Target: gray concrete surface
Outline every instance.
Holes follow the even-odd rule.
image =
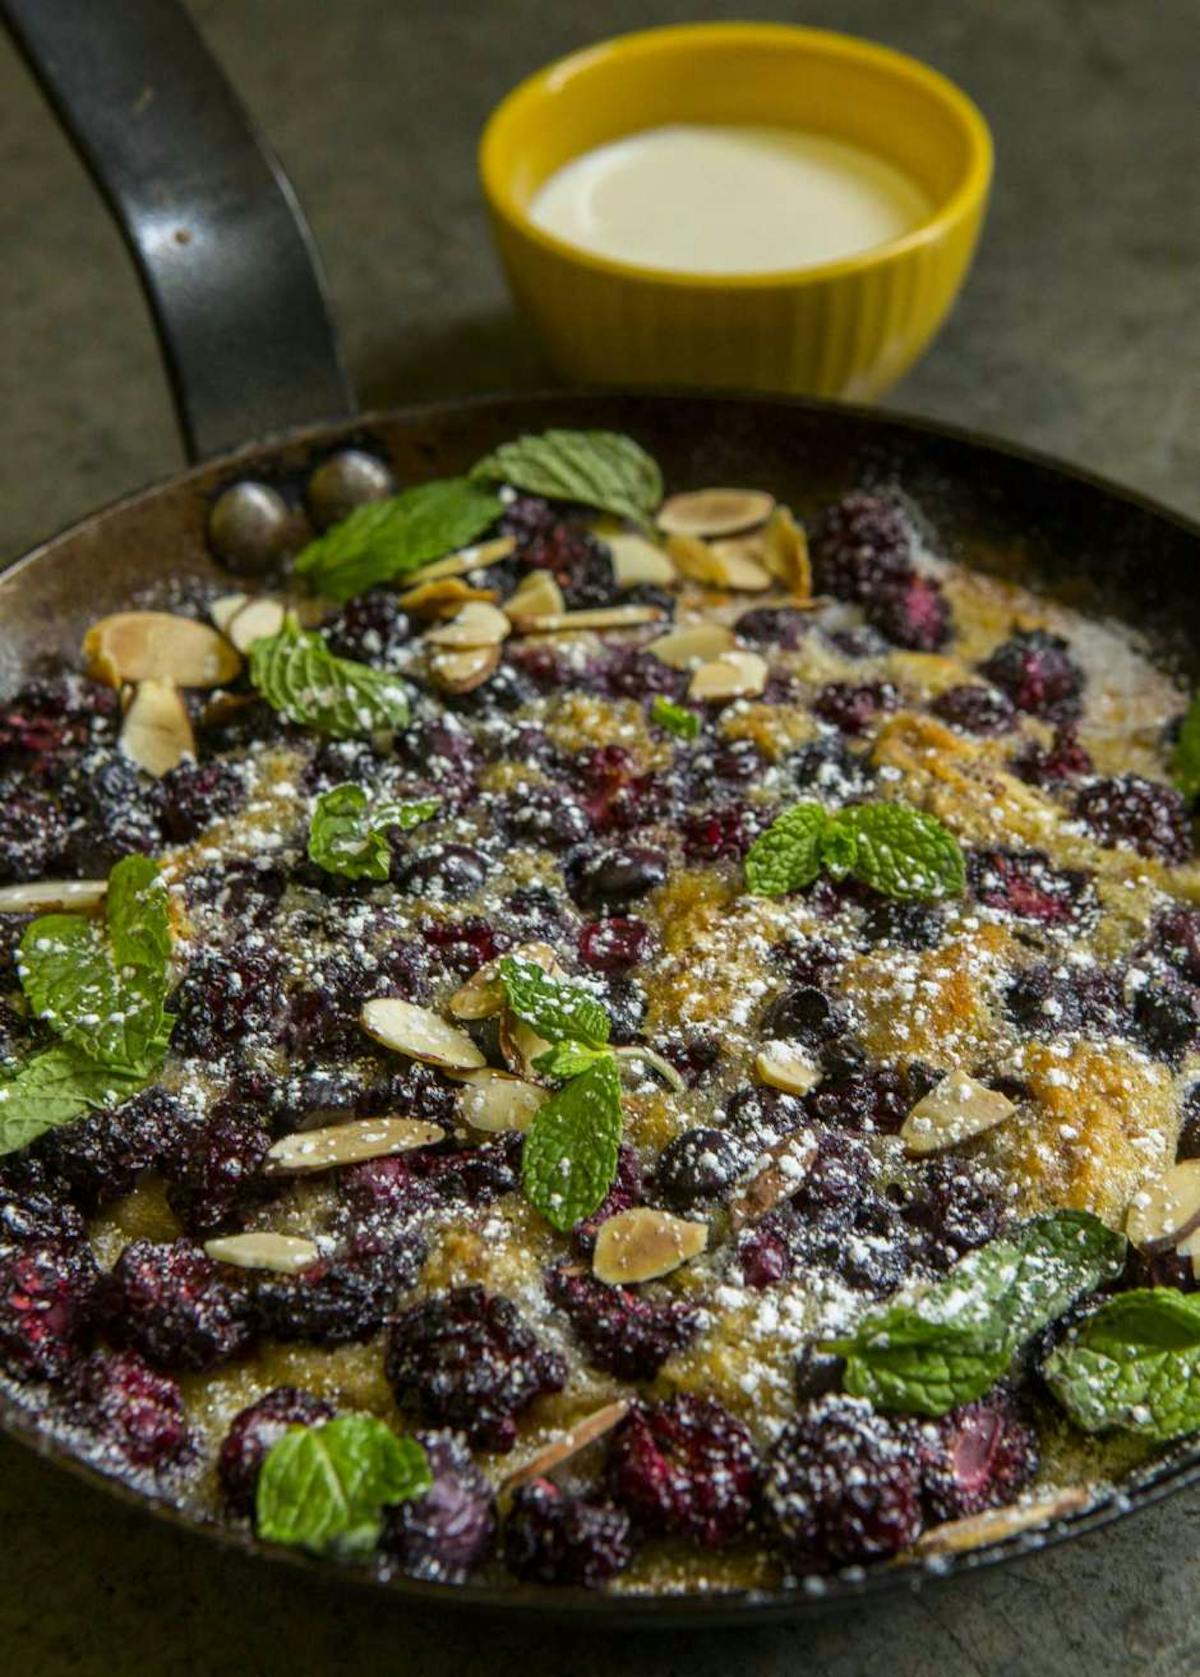
[[[1193,0],[840,0],[553,0],[337,0],[195,0],[195,14],[288,165],[322,243],[352,367],[363,399],[371,404],[545,382],[535,346],[512,320],[487,246],[474,178],[474,140],[488,108],[522,73],[560,51],[629,27],[699,16],[767,16],[845,28],[915,51],[963,82],[993,122],[999,151],[994,208],[970,287],[934,351],[893,395],[895,405],[987,428],[1088,464],[1194,513],[1200,511],[1199,132],[1195,110],[1200,8]],[[266,1677],[390,1669],[462,1677],[608,1672],[632,1659],[647,1677],[808,1672],[896,1677],[1186,1677],[1200,1670],[1200,1495],[1183,1496],[1080,1544],[985,1577],[795,1629],[620,1640],[424,1616],[246,1568],[82,1489],[11,1446],[0,1446],[0,1655],[20,1675]],[[178,446],[145,315],[118,241],[14,57],[0,52],[0,291],[5,399],[0,406],[0,552],[14,552],[100,502],[174,468]]]

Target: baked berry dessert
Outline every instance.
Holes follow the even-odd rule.
[[[77,669],[43,669],[0,707],[0,1366],[9,1398],[100,1470],[201,1517],[392,1577],[665,1593],[753,1590],[940,1555],[1033,1530],[1093,1503],[1200,1426],[1200,885],[1191,806],[1200,789],[1200,711],[1127,633],[951,560],[899,489],[859,489],[802,526],[766,487],[664,490],[658,466],[633,439],[605,432],[550,432],[504,445],[469,472],[364,503],[301,550],[268,593],[179,593],[170,611],[143,600],[90,626]]]

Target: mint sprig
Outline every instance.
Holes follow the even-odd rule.
[[[746,883],[753,895],[778,896],[812,885],[823,871],[838,880],[851,875],[878,892],[896,899],[933,901],[961,894],[965,888],[965,859],[956,839],[937,818],[899,802],[877,801],[848,807],[832,814],[814,802],[800,802],[782,813],[752,845],[745,862]]]
[[[465,478],[436,480],[404,491],[395,497],[366,503],[309,545],[298,556],[294,568],[319,593],[341,603],[371,587],[387,583],[476,540],[503,511],[498,497],[478,483]]]
[[[475,464],[470,475],[473,480],[502,484],[552,499],[578,503],[645,525],[664,497],[662,474],[655,460],[629,436],[605,431],[579,431],[555,429],[538,435],[527,435],[498,448]]]
[[[537,963],[518,956],[505,956],[500,963],[499,974],[509,1009],[547,1042],[579,1044],[602,1049],[609,1039],[611,1024],[607,1011],[588,989],[551,978]]]
[[[371,800],[363,787],[347,782],[319,795],[311,818],[307,849],[310,859],[325,871],[349,879],[368,878],[382,882],[389,877],[391,860],[390,831],[397,828],[407,831],[432,818],[441,806],[438,797],[407,801]]]
[[[1189,799],[1200,797],[1200,692],[1192,698],[1183,719],[1171,759],[1171,772],[1175,785]]]
[[[528,1200],[557,1230],[565,1232],[600,1207],[616,1175],[622,1126],[620,1077],[614,1055],[605,1054],[570,1081],[539,1108],[525,1139],[522,1168],[523,1187]]]
[[[279,634],[257,640],[250,649],[250,680],[270,706],[293,723],[339,738],[364,737],[405,727],[410,707],[405,689],[396,676],[333,655],[319,634],[303,631],[294,615],[289,613]]]
[[[936,1417],[983,1394],[1007,1373],[1018,1351],[1039,1331],[1062,1315],[1075,1301],[1120,1273],[1125,1260],[1126,1240],[1086,1211],[1061,1211],[1032,1219],[1012,1234],[989,1243],[957,1263],[946,1278],[863,1316],[849,1336],[822,1343],[822,1348],[846,1358],[845,1389],[885,1410]]]
[[[319,1427],[293,1427],[268,1450],[256,1487],[256,1527],[260,1538],[318,1552],[360,1553],[372,1549],[378,1540],[384,1507],[422,1495],[432,1482],[427,1455],[417,1439],[398,1436],[381,1420],[368,1414],[351,1413],[339,1416]]]
[[[1163,1287],[1128,1292],[1108,1300],[1052,1353],[1043,1369],[1047,1383],[1074,1423],[1087,1432],[1124,1431],[1163,1442],[1200,1430],[1200,1297]]]
[[[554,1044],[533,1060],[534,1069],[542,1076],[557,1082],[564,1082],[583,1073],[600,1060],[612,1056],[613,1051],[606,1047],[598,1047],[572,1041],[563,1041]]]
[[[136,1074],[119,1071],[94,1061],[79,1049],[65,1042],[48,1047],[0,1076],[0,1156],[21,1150],[39,1136],[91,1110],[117,1106],[146,1085],[150,1072]]]
[[[652,701],[649,711],[650,721],[679,739],[690,741],[697,738],[701,730],[701,720],[697,713],[661,695],[657,695]]]

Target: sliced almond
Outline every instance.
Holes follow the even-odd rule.
[[[181,693],[172,681],[147,679],[138,683],[121,727],[119,745],[124,755],[155,778],[160,778],[178,765],[185,756],[196,756],[196,743],[189,715]]]
[[[643,1282],[666,1275],[702,1253],[707,1247],[708,1227],[706,1223],[685,1220],[668,1212],[648,1207],[636,1207],[607,1218],[597,1232],[592,1265],[594,1276],[609,1285]]]
[[[448,577],[424,582],[405,591],[398,596],[398,604],[413,616],[426,620],[455,617],[467,605],[474,603],[494,603],[497,598],[496,590],[471,586],[460,578]]]
[[[498,1030],[499,1046],[506,1064],[516,1076],[532,1081],[536,1076],[534,1061],[552,1046],[547,1040],[541,1038],[533,1028],[509,1011],[501,1013]]]
[[[575,1424],[561,1438],[542,1448],[521,1467],[502,1480],[501,1491],[508,1494],[536,1478],[544,1477],[615,1428],[625,1417],[631,1406],[631,1400],[622,1398],[611,1402]]]
[[[755,1070],[758,1079],[768,1086],[798,1095],[808,1094],[821,1080],[822,1072],[812,1057],[793,1041],[774,1040],[767,1043],[756,1055]]]
[[[909,1155],[921,1156],[949,1149],[998,1125],[1017,1109],[1012,1101],[959,1070],[947,1074],[910,1111],[899,1132]]]
[[[542,569],[530,572],[511,596],[505,601],[503,609],[511,621],[525,617],[560,615],[566,611],[566,603],[561,589],[550,572]]]
[[[725,579],[727,573],[721,561],[707,542],[696,536],[677,534],[669,537],[667,543],[667,553],[681,576],[707,587],[719,588],[727,586]]]
[[[505,993],[499,977],[500,962],[505,957],[499,956],[480,967],[449,999],[449,1010],[457,1019],[476,1020],[493,1016],[505,1006]],[[510,956],[533,962],[552,976],[560,976],[563,970],[552,948],[545,943],[532,942],[520,945],[507,952]]]
[[[450,650],[457,650],[498,646],[510,633],[511,627],[508,617],[493,604],[476,601],[468,604],[449,623],[428,632],[425,638],[429,644]]]
[[[912,1556],[921,1556],[962,1552],[998,1542],[1059,1519],[1085,1508],[1092,1500],[1090,1493],[1082,1487],[1071,1487],[1030,1501],[992,1510],[928,1528],[906,1553]]]
[[[727,554],[723,556],[716,553],[714,548],[714,557],[720,570],[723,587],[740,592],[763,592],[771,587],[771,576],[758,560],[742,554]]]
[[[766,661],[757,653],[732,649],[699,666],[693,673],[687,695],[696,700],[720,701],[761,695],[765,689],[769,672]]]
[[[439,1125],[404,1117],[378,1117],[299,1132],[283,1137],[270,1148],[265,1159],[265,1170],[271,1174],[307,1174],[388,1156],[432,1145],[444,1139],[445,1132]]]
[[[735,646],[735,635],[728,626],[712,622],[696,622],[673,630],[653,641],[646,649],[662,662],[675,669],[685,670],[698,663],[714,659]]]
[[[621,590],[644,584],[669,588],[678,578],[677,569],[666,552],[643,536],[633,533],[618,532],[603,538],[610,551],[616,585]]]
[[[231,643],[210,626],[192,619],[167,613],[147,611],[115,614],[101,619],[88,630],[83,643],[83,655],[89,674],[113,687],[148,680],[170,680],[185,688],[209,688],[227,684],[238,677],[243,660]]]
[[[492,1068],[484,1068],[461,1075],[461,1092],[458,1099],[457,1113],[472,1128],[486,1132],[526,1131],[548,1096],[547,1089],[509,1073]]]
[[[711,488],[672,496],[663,503],[656,516],[657,525],[667,533],[706,537],[731,535],[766,522],[775,506],[774,496],[764,491],[725,488]]]
[[[24,883],[0,887],[0,914],[19,914],[49,912],[62,910],[88,912],[100,906],[107,893],[107,880],[44,880],[34,883]]]
[[[629,628],[662,621],[666,614],[657,607],[637,605],[623,605],[558,613],[521,616],[513,621],[514,630],[525,635],[567,633]]]
[[[427,564],[410,573],[405,580],[410,588],[445,578],[463,576],[488,567],[511,555],[517,545],[514,537],[503,537],[463,549]]]
[[[812,597],[812,572],[805,530],[794,519],[788,508],[779,506],[773,512],[765,529],[761,561],[769,573],[786,587],[797,601],[806,601]]]
[[[455,652],[438,652],[431,657],[429,669],[432,680],[444,692],[458,694],[472,691],[482,685],[494,674],[500,663],[500,651],[498,645]]]
[[[315,1243],[303,1238],[265,1231],[241,1234],[213,1239],[204,1243],[204,1251],[213,1260],[243,1269],[271,1271],[282,1274],[296,1274],[308,1268],[319,1259],[320,1253]]]
[[[272,597],[264,596],[248,600],[231,618],[225,633],[240,653],[248,654],[256,639],[274,637],[282,631],[286,614],[285,602]]]
[[[251,600],[251,596],[245,593],[233,593],[219,597],[209,605],[209,615],[212,621],[221,634],[227,635],[229,625],[236,613]]]
[[[1175,1165],[1156,1181],[1140,1189],[1133,1197],[1128,1211],[1125,1233],[1134,1245],[1147,1252],[1164,1251],[1174,1247],[1200,1227],[1200,1159],[1189,1159]]]
[[[486,1059],[469,1036],[443,1019],[436,1012],[395,997],[381,997],[367,1001],[360,1012],[360,1023],[367,1033],[385,1046],[416,1060],[448,1070],[473,1070],[486,1065]]]
[[[728,1210],[733,1231],[758,1221],[777,1205],[797,1192],[808,1173],[819,1148],[815,1138],[809,1131],[796,1131],[777,1142],[761,1156],[754,1171],[731,1200]]]

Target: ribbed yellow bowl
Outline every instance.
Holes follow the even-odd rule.
[[[495,238],[516,302],[536,324],[558,369],[572,380],[590,383],[703,385],[871,398],[910,368],[941,325],[963,281],[985,212],[992,165],[990,131],[976,106],[945,77],[901,53],[832,32],[764,24],[703,24],[654,29],[605,42],[554,63],[521,83],[492,114],[481,140],[480,171]],[[935,207],[929,219],[908,235],[851,258],[794,270],[735,276],[668,272],[591,254],[534,226],[527,210],[542,182],[562,164],[593,147],[646,128],[676,122],[789,125],[859,144],[894,163],[921,183]]]

